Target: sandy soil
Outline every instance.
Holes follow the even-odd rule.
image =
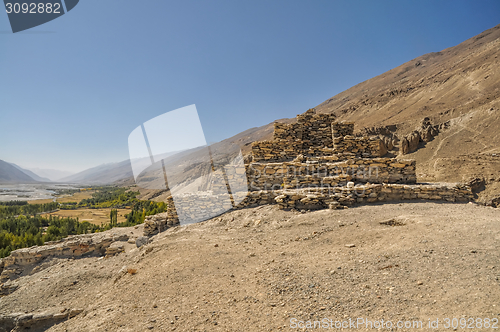
[[[500,210],[473,204],[443,204],[426,202],[361,206],[345,210],[326,210],[304,213],[278,210],[275,205],[231,212],[203,223],[174,228],[154,237],[151,243],[138,249],[129,246],[127,252],[108,259],[90,258],[47,262],[47,268],[33,275],[18,279],[20,288],[12,294],[0,299],[0,312],[38,312],[53,308],[84,309],[78,316],[54,326],[48,331],[267,331],[292,330],[293,318],[306,322],[326,318],[341,321],[361,317],[372,320],[397,321],[419,320],[428,325],[428,319],[459,318],[500,318]],[[124,272],[130,268],[138,270],[134,275]]]

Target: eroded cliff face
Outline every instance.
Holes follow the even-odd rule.
[[[49,242],[42,246],[36,246],[12,251],[11,255],[0,260],[0,296],[11,293],[16,290],[17,286],[13,281],[22,276],[25,276],[44,268],[44,263],[50,265],[50,261],[56,259],[75,259],[94,256],[105,257],[109,257],[124,251],[124,245],[132,237],[121,229],[114,229],[106,232],[90,234],[72,236],[59,241]]]

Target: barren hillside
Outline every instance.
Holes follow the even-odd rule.
[[[153,237],[151,243],[108,258],[54,259],[43,264],[33,274],[14,281],[18,288],[14,293],[0,299],[0,319],[7,326],[14,321],[12,317],[22,317],[21,324],[49,316],[48,324],[56,324],[48,331],[292,331],[293,318],[304,322],[326,319],[341,321],[360,317],[374,321],[420,321],[428,325],[428,319],[440,319],[439,331],[445,331],[443,318],[500,319],[499,243],[500,237],[499,210],[474,204],[404,203],[398,204],[370,205],[344,210],[324,210],[307,213],[278,210],[276,206],[267,206],[230,212],[217,218],[193,225],[176,227]],[[133,229],[129,236],[137,236],[138,229]],[[57,320],[58,315],[73,317]],[[371,332],[362,325],[358,330]]]
[[[382,127],[394,125],[396,134],[400,137],[408,134],[419,126],[423,119],[427,117],[433,125],[445,124],[445,128],[433,140],[409,156],[417,160],[419,167],[419,177],[421,181],[463,181],[472,176],[481,176],[498,180],[500,165],[500,67],[500,25],[458,45],[439,52],[424,55],[385,73],[355,86],[322,103],[317,107],[317,111],[337,114],[340,120],[356,121],[358,131],[370,127]]]

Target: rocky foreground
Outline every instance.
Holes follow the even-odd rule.
[[[10,282],[15,289],[11,294],[0,298],[0,331],[21,330],[31,326],[30,331],[270,331],[287,330],[325,318],[340,322],[360,317],[374,321],[421,321],[428,325],[428,319],[461,318],[500,319],[500,210],[472,204],[413,202],[364,206],[342,210],[324,210],[306,213],[278,210],[277,206],[267,206],[230,212],[212,220],[187,226],[177,226],[151,238],[149,243],[138,248],[129,242],[141,235],[142,229],[124,229],[130,239],[123,243],[123,252],[112,255],[77,258],[50,258],[38,263],[38,268]],[[370,330],[363,325],[358,330]]]

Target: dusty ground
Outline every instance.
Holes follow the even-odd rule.
[[[373,320],[420,320],[427,325],[429,318],[500,318],[500,210],[473,204],[444,204],[424,202],[364,206],[343,210],[325,210],[307,213],[279,211],[275,205],[231,212],[206,222],[172,229],[154,237],[152,243],[108,259],[90,258],[57,262],[52,266],[33,275],[19,279],[20,288],[12,294],[0,299],[0,312],[37,312],[52,308],[85,309],[80,315],[52,327],[49,331],[266,331],[290,330],[290,318],[306,321],[327,318],[338,320],[361,317]],[[138,270],[134,275],[124,272],[124,266]]]

